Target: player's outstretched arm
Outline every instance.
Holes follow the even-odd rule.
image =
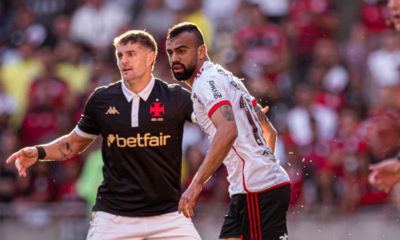
[[[274,152],[277,139],[277,132],[276,130],[265,114],[268,110],[266,106],[263,110],[259,104],[258,104],[254,107],[261,126],[262,128],[264,138],[266,142],[270,148],[272,152]]]
[[[45,145],[41,145],[46,153],[44,160],[52,161],[53,160],[64,160],[70,158],[83,151],[89,146],[93,139],[86,138],[79,136],[74,130],[72,132],[59,138],[52,142]],[[38,151],[36,147],[32,146],[33,147],[26,147],[12,154],[5,162],[8,163],[15,162],[16,167],[20,176],[26,176],[26,169],[35,164],[38,160]]]
[[[392,187],[397,183],[400,182],[400,161],[396,158],[391,158],[393,159],[388,159],[380,162],[369,167],[371,171],[368,178],[370,184],[385,192],[389,192]]]
[[[201,192],[203,184],[208,180],[221,164],[231,148],[238,134],[237,128],[232,109],[230,105],[222,105],[215,111],[211,117],[212,122],[216,129],[216,132],[214,136],[204,160],[191,183],[180,199],[178,211],[183,213],[187,217],[193,216],[193,208],[195,200]]]

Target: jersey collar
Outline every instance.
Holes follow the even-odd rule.
[[[199,78],[201,76],[204,71],[205,70],[206,70],[212,66],[212,63],[209,61],[205,61],[202,66],[197,73],[195,77],[195,80]]]
[[[122,84],[121,83],[123,93],[129,103],[135,96],[138,96],[144,100],[145,101],[147,100],[153,88],[155,83],[155,79],[153,75],[151,75],[151,79],[147,86],[140,92],[137,94],[129,90],[126,86],[123,80],[121,80]]]

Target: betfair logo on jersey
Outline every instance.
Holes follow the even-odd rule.
[[[114,107],[116,106],[110,106],[106,112],[105,114],[108,115],[113,114],[111,115],[116,114],[120,114],[119,111]]]
[[[146,133],[142,136],[139,132],[136,137],[121,137],[117,134],[109,134],[107,138],[107,144],[110,148],[112,144],[115,143],[117,147],[122,148],[129,147],[133,148],[134,147],[152,147],[165,146],[167,143],[167,139],[171,138],[171,135],[165,135],[164,136],[162,132],[157,136],[153,136],[149,133]]]

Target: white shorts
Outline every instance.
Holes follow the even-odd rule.
[[[97,211],[92,214],[92,218],[90,222],[90,226],[87,237],[87,240],[118,240],[122,239],[137,240],[165,240],[169,239],[180,240],[197,240],[201,239],[191,220],[176,212],[160,215],[148,217],[129,217],[121,216],[99,211]]]

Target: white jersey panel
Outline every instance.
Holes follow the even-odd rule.
[[[213,113],[222,105],[227,104],[231,104],[238,130],[238,136],[224,161],[228,174],[229,188],[229,192],[231,196],[238,193],[255,192],[260,192],[279,185],[289,183],[289,178],[284,169],[279,165],[263,137],[261,128],[254,108],[255,100],[248,92],[241,81],[218,65],[213,64],[209,62],[205,62],[197,76],[192,87],[192,98],[194,105],[194,110],[198,123],[209,136],[211,142],[216,130],[210,119]]]

